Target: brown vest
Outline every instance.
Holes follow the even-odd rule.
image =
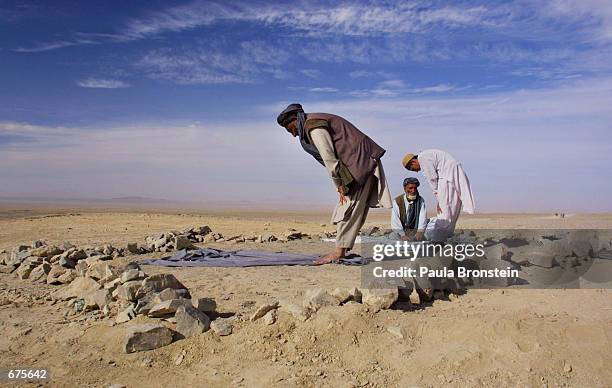
[[[406,227],[408,222],[407,217],[406,208],[405,204],[404,199],[405,194],[402,194],[396,197],[395,196],[395,201],[398,206],[400,217],[400,221],[404,230],[404,231],[408,228]]]
[[[381,158],[386,151],[347,120],[339,116],[325,113],[307,113],[304,128],[310,140],[310,130],[317,128],[324,128],[329,132],[335,148],[338,157],[347,168],[359,186],[363,186],[377,165],[377,160]]]

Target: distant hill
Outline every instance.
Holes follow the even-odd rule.
[[[100,200],[103,201],[117,202],[126,203],[130,203],[134,202],[143,203],[155,203],[164,202],[162,203],[177,202],[175,201],[170,201],[166,199],[155,198],[136,196],[128,196],[124,197],[120,197],[112,198],[108,200]]]

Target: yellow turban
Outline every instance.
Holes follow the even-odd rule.
[[[408,163],[417,155],[411,153],[407,153],[402,160],[402,165],[405,167],[407,167]]]

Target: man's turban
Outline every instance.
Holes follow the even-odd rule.
[[[403,182],[403,186],[405,187],[409,184],[415,184],[417,188],[418,187],[420,186],[420,183],[418,179],[414,177],[407,177],[409,178],[405,178]]]
[[[296,118],[298,112],[304,112],[302,107],[299,103],[290,104],[290,105],[278,115],[277,120],[278,124],[283,127],[286,127],[292,120]]]
[[[407,153],[402,160],[402,164],[406,169],[408,165],[408,164],[416,155],[411,153]]]

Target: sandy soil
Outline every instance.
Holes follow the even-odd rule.
[[[120,348],[126,325],[110,326],[108,321],[89,321],[63,317],[68,309],[65,303],[54,304],[46,298],[56,287],[21,281],[12,275],[0,274],[0,300],[8,301],[0,309],[0,368],[48,368],[53,379],[42,386],[104,387],[117,382],[129,387],[174,386],[329,386],[333,387],[386,386],[612,386],[612,298],[611,290],[470,290],[454,301],[439,300],[415,310],[392,309],[371,314],[358,304],[323,309],[303,324],[282,312],[274,325],[238,320],[234,334],[220,338],[211,331],[152,351],[124,355]],[[95,209],[63,209],[16,207],[0,208],[0,249],[10,250],[13,246],[41,238],[52,244],[68,241],[80,246],[107,243],[122,247],[129,241],[143,242],[144,236],[194,225],[206,225],[225,235],[244,233],[283,233],[290,227],[305,232],[331,231],[327,213],[250,212],[240,214],[220,211],[210,212],[189,210],[154,212]],[[194,297],[215,297],[221,314],[248,317],[260,303],[283,298],[299,301],[307,289],[317,286],[325,288],[360,286],[359,268],[332,265],[318,267],[229,268],[172,268],[144,267],[147,273],[171,272],[189,288]],[[612,215],[568,215],[564,220],[546,215],[511,215],[489,214],[461,218],[459,228],[611,228]],[[230,248],[245,247],[323,254],[333,246],[309,240],[288,243],[215,243],[213,247]],[[374,212],[366,225],[386,225],[387,214]],[[398,326],[405,334],[402,340],[386,330]],[[115,261],[142,260],[146,256],[129,256]],[[184,362],[177,366],[174,359],[185,350]]]

